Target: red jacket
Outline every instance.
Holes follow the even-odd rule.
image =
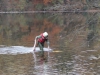
[[[39,35],[42,37],[40,38],[38,38],[38,42],[43,43],[48,40],[42,35],[44,34]]]

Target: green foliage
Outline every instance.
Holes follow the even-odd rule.
[[[43,15],[42,15],[39,13],[35,15],[38,15],[34,17],[39,20],[43,20],[44,16],[43,18]]]
[[[54,8],[54,9],[51,9],[52,10],[56,10],[56,9],[59,10],[63,9],[74,10],[78,8],[78,9],[85,10],[92,9],[97,8],[95,9],[100,9],[100,0],[49,0],[51,1],[47,0],[9,0],[11,1],[0,0],[0,8],[2,11],[6,11],[4,10],[9,11],[26,11],[27,9],[27,11],[31,10],[35,11],[33,10],[39,10],[37,11],[41,10],[39,11],[46,9],[48,6],[48,8],[52,8]],[[49,9],[47,9],[47,10],[47,11],[49,10],[51,10]],[[60,7],[58,8],[55,7]]]
[[[18,7],[21,9],[19,10],[24,10],[26,6],[26,0],[19,0],[19,2]]]
[[[36,6],[35,4],[35,9],[38,10],[42,10],[44,5],[42,4],[37,4]]]
[[[19,15],[21,16],[17,17],[17,19],[21,26],[26,26],[27,24],[26,25],[26,20],[25,15]]]

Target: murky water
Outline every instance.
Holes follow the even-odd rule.
[[[22,14],[24,13],[18,14],[10,14],[4,13],[6,14],[0,14],[0,40],[0,75],[100,75],[100,28],[100,13],[98,12],[93,12],[85,13],[87,12],[77,13],[59,13],[55,12],[57,13],[34,13]],[[46,30],[49,33],[50,47],[53,50],[51,51],[45,51],[45,58],[40,57],[40,51],[38,52],[33,52],[32,50],[34,43],[34,39],[36,35],[38,35]],[[46,43],[45,46],[46,47],[47,47]]]

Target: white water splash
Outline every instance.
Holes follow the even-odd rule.
[[[22,54],[29,53],[33,53],[33,47],[29,47],[21,46],[0,46],[0,54]],[[38,46],[37,48],[36,46],[35,51],[36,52],[41,51]],[[44,48],[44,51],[52,51],[52,49]]]

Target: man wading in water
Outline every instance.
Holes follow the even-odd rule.
[[[49,45],[48,34],[49,33],[45,32],[37,36],[36,37],[37,41],[38,41],[37,45],[38,45],[41,51],[41,57],[44,57],[44,52],[43,47],[44,49],[44,43],[47,42],[48,46],[49,49]]]

